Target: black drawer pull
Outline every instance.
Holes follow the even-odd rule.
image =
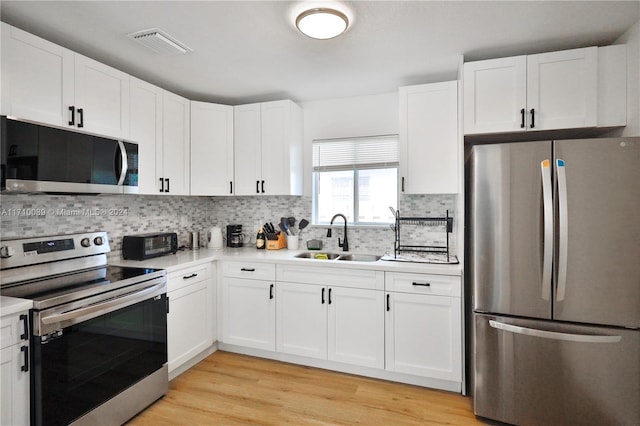
[[[183,276],[183,279],[188,279],[193,278],[198,276],[198,274],[197,273],[193,273],[193,274],[185,276]]]
[[[425,283],[413,282],[412,285],[417,286],[430,287],[431,285],[431,284],[427,282]]]
[[[29,370],[29,350],[28,346],[22,346],[21,348],[21,352],[23,352],[24,356],[24,364],[21,368],[21,371],[26,372],[30,371]]]
[[[254,272],[255,270],[255,268],[241,268],[241,271],[248,272]]]
[[[24,333],[20,335],[21,340],[28,340],[29,336],[28,321],[28,315],[24,314],[23,314],[19,316],[20,320],[23,321],[24,327]]]

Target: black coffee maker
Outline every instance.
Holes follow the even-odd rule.
[[[242,224],[233,224],[231,225],[227,225],[226,230],[226,237],[227,247],[243,247],[243,242],[244,236],[242,233]]]

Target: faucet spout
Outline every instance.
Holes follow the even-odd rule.
[[[332,219],[331,218],[330,226],[333,225],[334,220],[338,217],[341,217],[344,221],[344,241],[341,242],[339,237],[338,240],[338,246],[344,249],[342,250],[345,251],[349,251],[348,241],[347,230],[347,219],[345,215],[339,213],[334,215]],[[331,237],[331,228],[329,228],[327,233],[327,237]]]

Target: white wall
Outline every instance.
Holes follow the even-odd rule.
[[[627,44],[627,125],[622,132],[621,136],[640,136],[640,19],[619,38],[613,44]]]
[[[324,139],[392,134],[397,134],[399,130],[398,92],[375,95],[305,102],[301,104],[304,114],[304,194],[311,196],[311,147],[313,139]]]

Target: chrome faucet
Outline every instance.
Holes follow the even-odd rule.
[[[342,243],[338,237],[338,246],[342,248],[344,252],[349,250],[347,233],[347,218],[342,214],[339,213],[334,215],[332,219],[331,218],[330,226],[332,226],[334,221],[337,217],[341,217],[343,218],[345,223],[344,226],[344,240]],[[332,231],[330,227],[327,232],[327,236],[329,239],[332,235],[331,234]]]

